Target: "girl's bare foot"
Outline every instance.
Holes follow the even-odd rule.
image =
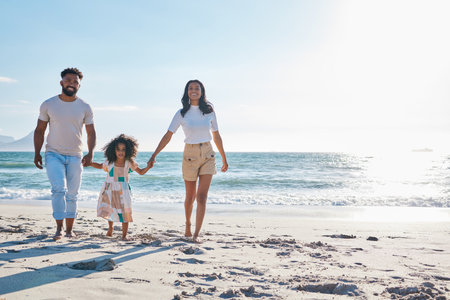
[[[122,236],[122,241],[127,241],[130,240],[126,237],[128,236]]]
[[[185,233],[185,237],[190,237],[192,236],[191,229],[191,224],[186,222]]]
[[[112,237],[113,232],[113,228],[109,228],[106,234],[106,236],[111,237]]]

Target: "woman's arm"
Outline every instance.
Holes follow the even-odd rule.
[[[151,157],[148,162],[148,166],[153,167],[156,157],[164,148],[170,141],[173,134],[169,129],[164,136],[162,138],[156,149]]]
[[[219,131],[213,131],[212,133],[214,142],[222,158],[222,161],[223,165],[221,169],[222,172],[226,172],[228,169],[228,165],[225,152],[223,146],[222,138],[221,137]]]
[[[88,165],[97,169],[103,169],[103,164],[92,162]]]

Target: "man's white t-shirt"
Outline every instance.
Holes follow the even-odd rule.
[[[210,131],[218,131],[218,126],[215,113],[204,114],[199,108],[199,106],[195,106],[191,105],[190,108],[183,117],[181,114],[181,109],[175,114],[169,127],[168,130],[175,133],[181,124],[183,130],[185,134],[185,138],[184,142],[187,144],[197,144],[211,141],[212,137]]]
[[[93,113],[91,108],[88,104],[78,97],[73,102],[66,102],[61,100],[57,95],[41,103],[39,119],[46,122],[49,122],[49,132],[47,138],[46,151],[59,153],[65,155],[78,156],[82,155],[82,130],[83,124],[89,125],[94,123],[93,118]]]

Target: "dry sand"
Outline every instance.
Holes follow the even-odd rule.
[[[55,229],[49,206],[19,205],[0,204],[0,299],[218,299],[236,298],[283,299],[344,299],[352,297],[359,299],[449,299],[450,292],[450,219],[422,222],[372,222],[360,220],[301,216],[295,218],[295,213],[270,216],[260,214],[238,213],[233,216],[207,212],[203,228],[203,243],[195,244],[184,238],[184,217],[180,209],[174,213],[156,212],[134,212],[135,222],[130,225],[130,241],[120,241],[120,223],[116,228],[113,238],[106,237],[107,222],[97,217],[94,209],[82,208],[74,229],[79,237],[55,242],[51,238]],[[444,216],[448,216],[449,210],[443,209]]]

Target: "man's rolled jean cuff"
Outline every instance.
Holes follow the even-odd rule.
[[[78,212],[66,212],[66,218],[72,218],[76,219],[78,214],[76,213]]]
[[[64,220],[65,218],[66,217],[64,212],[61,213],[60,211],[59,213],[53,212],[53,218],[56,220]]]

